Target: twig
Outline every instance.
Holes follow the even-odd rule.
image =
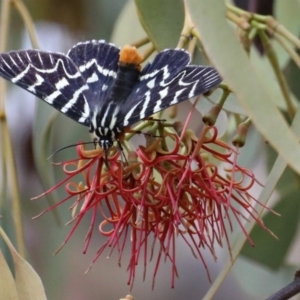
[[[285,300],[289,299],[293,296],[299,293],[300,293],[300,270],[297,270],[295,274],[294,280],[286,286],[265,300]]]

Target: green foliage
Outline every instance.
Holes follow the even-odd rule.
[[[84,2],[76,1],[65,23],[76,29],[72,33],[76,41],[91,35],[85,29],[93,26],[93,39],[106,38],[120,46],[124,44],[138,44],[143,38],[148,37],[150,42],[142,45],[143,52],[153,56],[154,50],[182,46],[196,52],[194,63],[213,64],[224,78],[225,82],[217,91],[206,97],[211,103],[217,104],[224,90],[232,90],[223,107],[229,117],[229,129],[235,128],[236,124],[250,117],[254,127],[261,136],[260,141],[250,147],[266,163],[268,157],[272,155],[267,148],[265,141],[274,148],[277,158],[269,167],[269,173],[259,199],[263,204],[270,205],[268,201],[276,186],[279,200],[272,209],[282,216],[279,217],[268,211],[263,217],[264,224],[280,239],[275,239],[256,225],[250,235],[255,244],[255,248],[246,243],[241,254],[279,273],[287,263],[287,257],[297,237],[300,209],[299,192],[300,156],[299,141],[300,115],[298,105],[300,94],[298,88],[300,59],[295,49],[300,49],[300,42],[297,36],[300,32],[299,5],[298,1],[275,0],[275,18],[280,22],[276,30],[267,22],[271,21],[266,16],[252,15],[243,23],[239,23],[247,13],[217,0],[186,0],[188,15],[184,6],[184,1],[164,0],[130,0],[124,5],[123,1],[107,4],[100,0],[96,4],[91,1]],[[53,167],[46,158],[56,149],[83,140],[91,140],[85,128],[80,126],[62,116],[57,117],[49,107],[42,103],[37,104],[33,136],[33,147],[36,166],[46,189],[59,181],[61,174],[53,173]],[[79,274],[92,259],[81,260],[73,259],[81,254],[77,251],[70,256],[70,252],[81,247],[83,232],[78,233],[79,241],[75,240],[75,247],[65,250],[65,254],[46,260],[64,237],[59,228],[53,225],[53,218],[45,218],[34,223],[36,228],[27,234],[37,236],[39,248],[49,251],[36,261],[45,261],[42,269],[48,270],[42,276],[52,298],[57,299],[58,291],[67,285],[60,279],[65,274],[72,275],[71,267],[80,266]],[[29,203],[27,195],[34,196],[40,193],[25,187],[18,194],[17,185],[17,176],[9,147],[4,147],[9,141],[5,117],[1,118],[1,173],[3,186],[1,193],[6,200],[1,205],[7,205],[8,199],[23,205],[23,220],[16,204],[4,211],[12,211],[12,217],[0,220],[4,222],[19,220],[11,224],[4,224],[15,230],[17,248],[22,250],[22,232],[25,227],[23,222],[29,222],[34,213],[32,212],[39,204]],[[24,299],[45,299],[44,292],[38,277],[28,264],[10,247],[13,255],[16,271],[21,265],[21,282],[19,286],[2,255],[0,259],[0,267],[2,274],[0,282],[0,290],[4,291],[7,299],[15,299],[20,292],[29,294]],[[232,266],[232,262],[238,257],[246,239],[244,235],[239,235],[232,247],[232,260],[228,260],[217,279],[204,299],[212,299]],[[20,41],[12,40],[20,35],[19,19],[9,29],[5,18],[1,18],[1,48],[7,44],[5,38],[11,39],[14,44]],[[50,1],[45,4],[30,1],[31,7],[36,7],[39,19],[49,19],[58,8]],[[94,299],[99,299],[99,287],[104,288],[110,284],[101,284],[106,280],[107,266],[103,276],[101,264],[93,279],[97,283],[91,285],[87,292],[94,293]],[[16,5],[18,16],[22,16],[27,30],[34,37],[33,21],[27,18],[24,7]],[[252,44],[254,36],[263,39],[266,47],[265,55],[261,56]],[[120,294],[120,290],[114,288],[100,294],[104,298],[117,298]],[[249,166],[255,165],[256,156],[249,152],[251,160],[247,162]],[[59,155],[60,160],[70,159],[70,151]],[[0,99],[0,115],[4,116],[4,100]],[[157,295],[154,291],[150,298],[159,298],[162,294],[158,289]],[[2,15],[7,10],[6,1],[2,1]],[[147,299],[143,288],[138,294],[140,298]],[[248,222],[245,226],[249,233],[254,223]],[[78,25],[73,19],[79,12],[81,16]],[[204,108],[200,101],[196,109],[201,112]],[[65,210],[63,214],[64,220],[69,218],[69,212]],[[61,190],[58,195],[59,200],[65,193]],[[25,169],[25,175],[19,174],[25,181],[27,173]],[[228,130],[227,138],[232,135],[232,131]],[[5,91],[1,90],[1,95],[4,99]],[[126,279],[123,287],[127,292]],[[241,150],[247,153],[247,142],[245,148]],[[37,259],[34,252],[31,259]],[[122,10],[119,17],[116,13]],[[161,289],[165,291],[165,283]],[[174,291],[172,299],[177,295]],[[54,20],[58,21],[60,14]],[[21,0],[15,2],[23,4]],[[113,8],[113,13],[108,15]]]
[[[145,31],[157,50],[162,50],[166,48],[175,48],[178,42],[178,38],[180,35],[183,27],[184,21],[184,6],[183,1],[163,0],[155,0],[151,1],[139,0],[135,0],[135,2],[140,21]]]

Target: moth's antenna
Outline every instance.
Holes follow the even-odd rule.
[[[78,145],[78,144],[71,144],[73,145],[69,145],[61,148],[52,153],[47,159],[49,160],[51,158],[56,154],[61,151],[67,149]],[[89,142],[83,142],[79,144],[79,145],[81,145],[94,144],[95,146],[95,142],[93,141]]]

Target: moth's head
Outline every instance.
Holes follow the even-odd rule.
[[[114,136],[111,130],[110,129],[101,127],[95,128],[93,123],[91,123],[89,132],[94,134],[94,135],[98,141],[99,146],[106,152],[113,144],[113,136]]]
[[[113,144],[112,140],[106,139],[98,139],[98,143],[99,145],[103,150],[104,158],[104,162],[107,168],[109,169],[108,157],[108,153],[110,148]]]
[[[107,151],[108,151],[111,146],[112,148],[113,142],[114,141],[107,139],[98,139],[98,143],[100,147],[104,150],[105,153],[107,153]]]

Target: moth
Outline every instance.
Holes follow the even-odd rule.
[[[90,131],[95,135],[100,146],[106,151],[112,146],[114,141],[119,142],[126,128],[164,109],[196,96],[207,92],[218,85],[222,80],[215,68],[207,66],[190,65],[190,54],[183,49],[167,49],[157,54],[153,61],[146,64],[144,68],[141,67],[142,57],[134,47],[124,46],[121,50],[115,46],[102,40],[98,41],[93,40],[76,44],[66,54],[36,50],[29,50],[13,51],[0,54],[0,76],[30,92],[73,120],[88,127]]]

